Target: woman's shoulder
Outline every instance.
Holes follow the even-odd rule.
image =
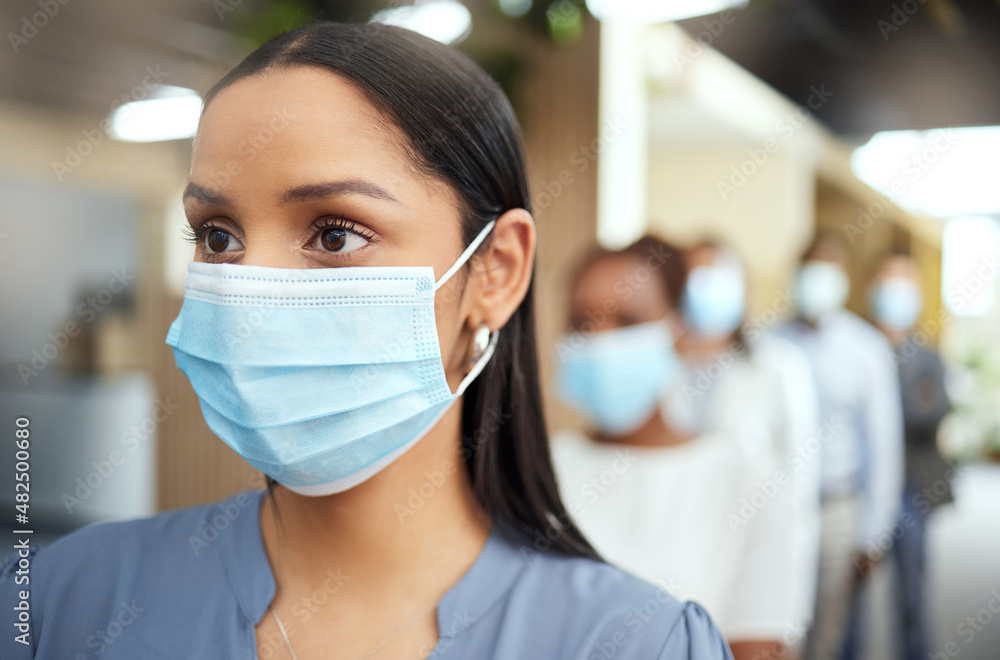
[[[113,645],[118,657],[143,657],[144,644],[156,643],[166,649],[185,649],[208,643],[203,633],[178,636],[191,612],[197,610],[218,644],[228,643],[231,635],[225,624],[236,621],[237,604],[226,563],[258,528],[256,505],[260,500],[260,491],[243,491],[224,500],[127,521],[95,523],[72,532],[45,546],[15,549],[0,566],[0,608],[9,614],[0,620],[6,622],[12,612],[24,626],[22,640],[0,639],[0,657],[77,657],[80,649],[95,649],[98,655]],[[183,650],[173,657],[191,657]]]
[[[124,612],[138,613],[161,607],[167,609],[191,605],[192,595],[225,592],[205,588],[216,582],[226,580],[223,558],[226,548],[224,537],[235,529],[246,531],[256,526],[254,504],[261,498],[258,491],[244,491],[221,501],[179,509],[128,521],[95,523],[76,530],[47,545],[15,549],[0,565],[0,605],[6,611],[23,601],[29,602],[34,644],[54,634],[65,636],[71,627],[79,627],[81,639],[88,639],[84,631],[91,619],[100,627]],[[59,622],[57,628],[46,629],[46,620]]]
[[[551,643],[551,654],[543,657],[604,657],[624,660],[657,658],[700,659],[717,659],[730,658],[728,647],[706,611],[696,603],[679,601],[663,589],[602,561],[583,557],[571,557],[553,550],[538,551],[538,544],[522,544],[517,549],[526,564],[507,597],[508,609],[524,608],[533,613],[532,617],[519,625],[534,649]]]
[[[247,490],[219,501],[177,509],[130,520],[92,523],[71,532],[44,546],[33,546],[30,551],[32,559],[45,569],[45,574],[37,576],[41,579],[55,572],[71,572],[83,566],[92,567],[109,564],[120,570],[130,565],[154,566],[171,557],[197,559],[213,548],[215,540],[241,517],[247,514],[258,515],[252,504],[259,503],[260,492]],[[5,559],[0,572],[4,575],[17,565],[19,557],[16,550]]]

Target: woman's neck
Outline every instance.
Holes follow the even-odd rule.
[[[877,324],[877,326],[883,333],[889,341],[894,347],[898,346],[907,338],[907,332],[896,329],[883,324]]]
[[[438,600],[476,560],[489,534],[490,522],[476,502],[459,450],[460,406],[456,404],[424,438],[381,472],[348,491],[324,497],[305,497],[278,485],[273,502],[267,501],[262,510],[262,536],[279,590],[301,591],[324,582],[330,569],[337,571],[369,593],[396,600]],[[342,596],[349,597],[354,589],[347,589]]]
[[[684,433],[671,427],[665,420],[658,408],[653,415],[641,426],[635,430],[623,436],[615,436],[599,435],[595,438],[601,442],[639,446],[654,447],[663,447],[680,445],[688,442],[693,439],[692,435]]]
[[[707,338],[694,335],[692,331],[680,337],[677,342],[677,349],[679,354],[691,362],[702,363],[709,362],[726,349],[736,340],[733,334]]]

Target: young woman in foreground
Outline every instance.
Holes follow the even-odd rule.
[[[277,658],[645,659],[728,658],[729,651],[705,612],[603,563],[572,523],[559,499],[551,468],[538,384],[531,286],[535,239],[518,128],[511,108],[496,84],[464,55],[410,32],[385,26],[317,24],[282,34],[258,49],[207,94],[184,202],[196,245],[183,307],[168,336],[179,365],[190,378],[211,429],[270,478],[267,492],[249,491],[219,503],[79,530],[31,556],[31,627],[26,646],[4,625],[2,658]],[[9,621],[18,599],[16,552],[4,566],[0,603]],[[263,150],[246,150],[249,139],[266,142]]]

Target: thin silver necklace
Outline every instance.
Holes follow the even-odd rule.
[[[437,607],[436,603],[419,613],[402,626],[396,630],[363,656],[361,660],[368,658],[385,646],[389,642],[407,628],[411,626]],[[293,660],[297,660],[297,657],[291,644],[285,628],[281,620],[273,606],[268,607],[277,624],[291,656]]]
[[[400,634],[406,629],[415,623],[420,620],[437,607],[436,603],[428,608],[420,612],[402,626],[398,628],[363,656],[360,660],[364,660],[370,657],[382,649],[389,642]]]
[[[293,660],[297,660],[297,657],[293,649],[285,628],[272,605],[270,609],[273,616],[277,624],[287,646],[290,654]]]

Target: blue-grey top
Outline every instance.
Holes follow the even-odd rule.
[[[31,547],[27,572],[16,549],[0,567],[0,609],[3,613],[0,654],[3,659],[38,658],[65,660],[163,659],[198,658],[251,660],[257,658],[256,629],[275,593],[275,582],[260,533],[260,507],[264,491],[247,490],[219,502],[172,511],[133,521],[94,524],[76,531],[41,549]],[[476,562],[442,598],[437,611],[440,639],[430,658],[522,659],[715,659],[732,658],[727,646],[704,609],[693,603],[680,603],[661,590],[603,562],[536,550],[536,543],[496,525]],[[30,631],[17,627],[22,596],[28,596]]]

